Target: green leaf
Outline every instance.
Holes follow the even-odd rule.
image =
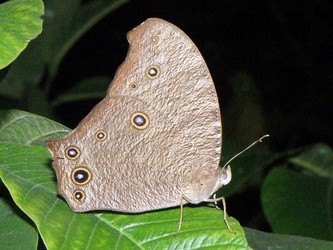
[[[24,105],[26,90],[30,88],[38,88],[42,78],[44,74],[45,69],[42,58],[40,48],[40,41],[39,37],[29,43],[27,47],[10,66],[8,72],[5,77],[0,83],[0,93],[1,97],[6,97],[6,98],[15,100],[22,108]],[[11,108],[15,107],[12,104]]]
[[[32,113],[41,115],[46,117],[50,117],[52,116],[52,112],[51,107],[49,104],[46,94],[41,89],[34,85],[30,86],[27,86],[24,97],[23,103],[25,104],[24,107]]]
[[[44,8],[42,0],[11,0],[0,5],[0,69],[4,68],[12,62],[26,47],[30,40],[34,39],[42,30],[42,21],[41,17],[43,14]]]
[[[332,150],[328,145],[322,144],[317,144],[312,147],[308,149],[301,154],[291,158],[290,161],[291,162],[305,169],[311,170],[311,171],[320,176],[325,177],[329,177],[333,178],[333,154]]]
[[[277,234],[267,233],[247,228],[245,228],[246,236],[248,240],[249,244],[253,249],[260,250],[268,250],[266,249],[275,250],[279,250],[284,249],[293,250],[312,249],[329,250],[333,249],[333,242],[326,241],[309,238],[298,236],[293,236]]]
[[[45,40],[44,51],[45,61],[48,63],[51,76],[55,75],[63,58],[72,46],[95,24],[108,14],[127,2],[129,0],[100,0],[90,1],[85,4],[80,4],[81,1],[75,0],[60,0],[54,1],[49,0],[44,2],[46,6],[45,21],[45,30],[42,35]]]
[[[92,77],[79,82],[76,84],[64,94],[55,99],[52,103],[52,106],[55,107],[73,102],[80,102],[93,99],[101,99],[105,97],[106,93],[106,91],[111,81],[111,79],[107,77],[104,77],[101,76],[97,77]]]
[[[24,144],[32,144],[43,145],[47,139],[64,136],[70,132],[71,130],[60,124],[40,116],[31,114],[27,112],[16,110],[4,110],[0,112],[0,141],[4,142],[8,142]]]
[[[0,234],[1,250],[24,249],[36,249],[38,242],[38,234],[35,228],[22,212],[17,209],[14,204],[11,204],[7,201],[2,198],[0,198]]]
[[[94,25],[102,18],[129,0],[104,0],[90,1],[81,5],[82,1],[76,0],[45,0],[45,11],[43,27],[43,31],[40,36],[29,43],[29,45],[12,64],[6,77],[0,84],[0,98],[6,100],[4,107],[23,109],[45,115],[49,110],[50,106],[40,105],[37,107],[29,105],[25,100],[26,91],[33,86],[40,89],[40,83],[43,76],[46,77],[44,94],[49,94],[54,78],[58,70],[60,64],[65,55],[76,42]],[[49,69],[51,74],[45,75],[45,69]],[[27,2],[25,1],[17,0],[16,2]]]
[[[72,212],[65,202],[56,195],[56,187],[54,173],[50,167],[51,159],[50,153],[43,147],[0,143],[0,176],[16,203],[35,223],[48,249],[173,249],[196,249],[200,248],[213,249],[224,247],[228,249],[249,249],[246,241],[244,232],[237,221],[229,216],[229,222],[235,233],[230,232],[223,221],[223,213],[213,208],[207,207],[185,207],[183,226],[181,232],[175,235],[178,224],[179,208],[139,214],[125,214],[112,212],[98,213],[78,213]]]
[[[8,68],[1,70],[0,71],[0,82],[3,80],[8,72]]]
[[[333,185],[333,178],[329,176],[324,177],[307,172],[298,172],[288,169],[282,165],[273,169],[266,178],[262,188],[262,201],[265,214],[274,232],[279,233],[301,235],[327,240],[333,240]],[[322,155],[323,158],[332,157],[329,150],[327,155]],[[318,162],[327,162],[324,159]],[[304,155],[299,157],[304,159]],[[316,152],[316,147],[313,151]]]

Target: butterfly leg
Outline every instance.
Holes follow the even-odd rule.
[[[176,232],[177,235],[180,231],[182,226],[183,216],[183,199],[184,199],[182,195],[180,203],[180,208],[179,221],[178,228]]]
[[[214,203],[215,203],[215,207],[220,210],[222,209],[217,205],[217,201],[222,200],[223,208],[224,221],[227,226],[228,230],[233,233],[235,232],[232,230],[230,225],[228,221],[228,217],[226,209],[226,204],[225,197],[216,198],[216,192],[213,197]]]

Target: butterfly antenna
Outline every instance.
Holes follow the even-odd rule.
[[[243,153],[252,147],[259,142],[262,142],[263,139],[267,137],[269,137],[269,135],[267,134],[261,137],[250,145],[243,150],[238,153],[232,157],[232,158],[227,161],[223,167],[223,169],[233,160],[241,154]]]

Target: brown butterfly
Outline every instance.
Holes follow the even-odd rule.
[[[206,64],[198,49],[187,35],[177,27],[161,19],[150,18],[127,34],[130,47],[125,61],[119,68],[108,90],[107,96],[90,112],[70,134],[63,138],[48,141],[47,146],[53,153],[53,166],[56,172],[58,183],[58,191],[74,211],[107,210],[135,213],[178,206],[188,203],[196,204],[205,201],[217,201],[208,198],[220,188],[231,181],[231,167],[219,168],[221,149],[222,127],[218,100],[214,84]]]

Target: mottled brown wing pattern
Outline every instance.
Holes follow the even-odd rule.
[[[47,146],[52,151],[54,160],[53,164],[58,180],[58,191],[66,200],[74,211],[83,211],[105,209],[134,213],[170,207],[179,205],[183,197],[186,202],[197,203],[205,200],[223,184],[228,182],[218,166],[221,150],[221,123],[219,105],[213,82],[204,60],[193,42],[177,27],[160,19],[153,18],[146,21],[128,33],[130,48],[124,63],[120,66],[109,88],[107,95],[67,137],[47,142]]]

